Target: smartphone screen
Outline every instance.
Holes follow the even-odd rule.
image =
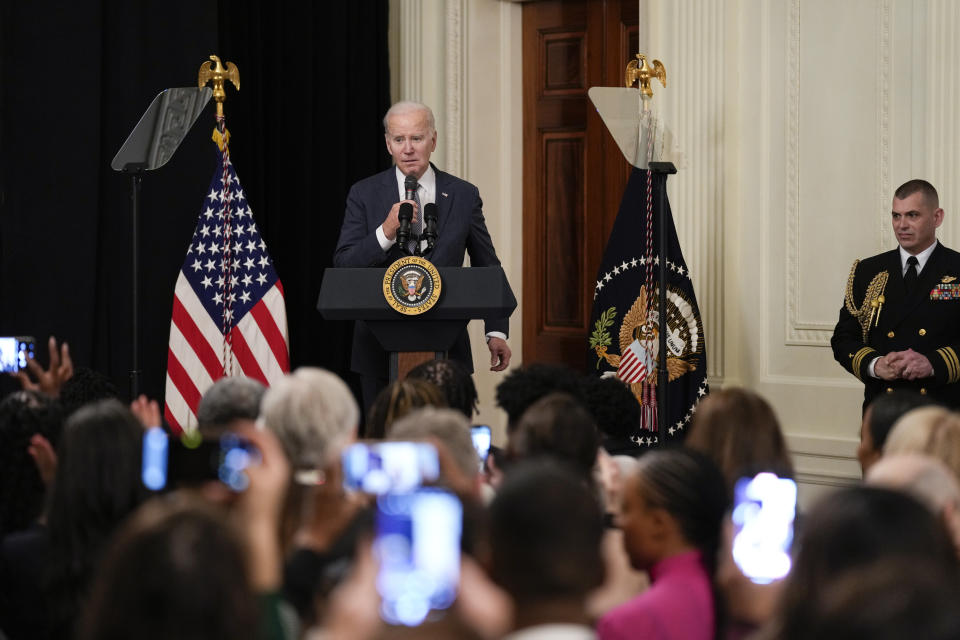
[[[460,561],[460,543],[462,528],[462,507],[455,494],[439,489],[422,489],[412,493],[383,495],[377,498],[376,535],[374,550],[380,566],[376,587],[381,596],[381,616],[387,623],[415,626],[423,622],[432,611],[448,608],[456,598]]]
[[[258,452],[245,440],[229,433],[216,440],[203,440],[193,443],[170,437],[159,427],[152,427],[144,433],[141,476],[144,486],[154,492],[186,486],[193,486],[210,481],[220,481],[234,491],[244,491],[250,483],[244,469],[257,460]]]
[[[27,336],[20,336],[18,337],[0,337],[0,372],[16,373],[18,371],[26,368],[28,359],[35,357],[35,341],[33,337]]]
[[[742,478],[735,486],[734,506],[731,516],[734,527],[734,535],[732,549],[733,558],[740,570],[754,583],[765,584],[783,578],[789,573],[791,566],[790,548],[792,544],[796,509],[797,487],[793,480],[781,478],[772,473],[761,473],[752,478]]]
[[[480,470],[482,471],[492,443],[491,430],[488,425],[479,425],[471,428],[471,434],[473,445],[478,454]]]
[[[401,493],[413,491],[427,482],[435,482],[439,475],[439,464],[436,449],[432,444],[423,442],[391,442],[356,443],[346,448],[342,456],[344,481],[344,487],[348,489],[378,495],[389,493]]]

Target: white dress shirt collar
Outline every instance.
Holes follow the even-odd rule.
[[[436,201],[435,197],[436,191],[436,174],[432,165],[428,165],[427,169],[419,181],[419,196],[421,205]],[[398,186],[399,199],[403,200],[405,193],[405,183],[406,177],[397,166],[395,170]]]
[[[926,263],[938,244],[936,239],[932,245],[915,256],[918,262],[917,269],[918,274],[923,271]],[[900,258],[901,260],[902,274],[905,274],[907,270],[907,261],[911,254],[901,247],[899,247]]]

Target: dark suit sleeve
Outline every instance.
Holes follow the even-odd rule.
[[[376,231],[386,214],[369,210],[373,198],[355,185],[348,192],[345,215],[334,257],[334,267],[369,267],[378,265],[386,261],[387,255],[381,247],[376,236]]]
[[[469,196],[471,200],[470,227],[466,243],[466,249],[469,256],[471,266],[483,267],[496,266],[501,266],[501,262],[497,256],[489,233],[485,224],[485,220],[482,210],[482,201],[476,186],[470,185],[471,189]],[[505,318],[485,319],[485,332],[498,331],[509,336],[509,319]]]
[[[841,306],[839,318],[831,340],[831,344],[835,359],[848,371],[864,382],[870,378],[868,371],[869,365],[873,359],[882,355],[873,348],[864,343],[861,326],[859,320],[849,312],[845,304]],[[854,277],[853,290],[854,301],[862,303],[865,292],[866,286],[862,263],[857,266]]]
[[[957,357],[960,352],[960,344],[953,344],[951,345],[945,345],[932,351],[921,353],[928,359],[932,366],[934,371],[934,377],[937,383],[942,385],[960,383],[960,358]]]

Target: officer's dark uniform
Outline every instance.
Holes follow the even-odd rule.
[[[960,283],[960,254],[938,243],[921,272],[913,292],[908,296],[905,286],[899,249],[889,251],[855,263],[845,302],[831,341],[835,360],[865,383],[864,408],[880,393],[906,389],[929,395],[951,407],[960,407]],[[932,364],[934,376],[913,381],[901,380],[887,381],[869,376],[867,367],[874,358],[910,348],[925,356]],[[863,332],[867,321],[870,325],[865,338]]]

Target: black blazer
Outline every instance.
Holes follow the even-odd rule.
[[[423,256],[439,267],[455,267],[463,264],[465,254],[469,254],[472,266],[501,266],[485,223],[479,191],[474,185],[434,168],[436,175],[436,201],[438,221],[438,236],[434,249]],[[386,253],[382,250],[376,236],[376,230],[382,223],[391,207],[400,200],[395,166],[362,180],[353,185],[348,193],[344,220],[334,257],[334,267],[385,267],[405,255],[395,243]],[[354,333],[351,369],[361,374],[385,378],[387,374],[388,358],[364,323],[357,321]],[[473,371],[472,357],[468,337],[465,330],[448,355]],[[508,319],[490,319],[485,321],[485,330],[508,333]]]
[[[835,359],[865,383],[864,409],[875,396],[888,390],[909,389],[930,395],[951,407],[960,407],[960,299],[948,298],[960,291],[948,291],[947,296],[940,292],[941,285],[960,285],[960,254],[938,243],[919,276],[916,290],[909,297],[906,292],[899,251],[895,249],[863,260],[856,267],[853,284],[853,298],[856,306],[862,305],[870,281],[880,272],[886,270],[889,275],[884,292],[885,301],[876,324],[872,325],[864,342],[860,322],[843,306],[831,342]],[[873,358],[910,348],[923,354],[933,366],[934,376],[914,381],[899,380],[890,382],[868,376],[868,367]]]

